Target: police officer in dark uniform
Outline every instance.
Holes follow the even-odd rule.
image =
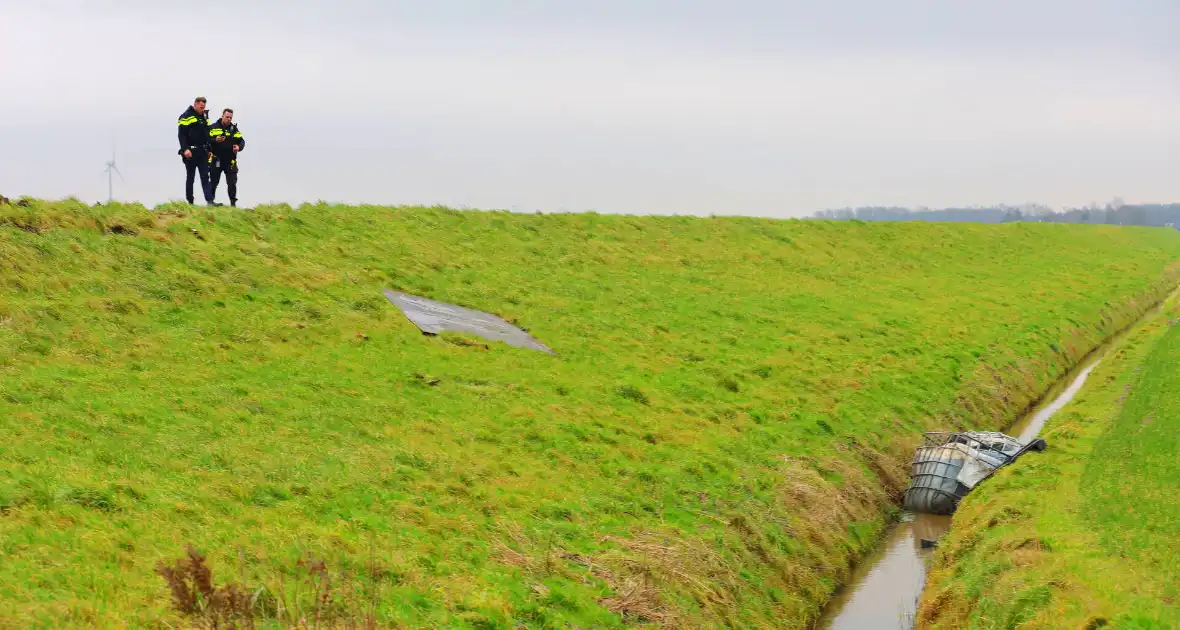
[[[180,147],[178,154],[182,156],[186,171],[186,198],[189,204],[195,203],[193,187],[195,174],[199,173],[205,201],[210,205],[221,205],[214,202],[209,176],[209,130],[206,109],[206,98],[200,95],[178,118],[178,139]]]
[[[226,108],[219,119],[209,126],[210,147],[212,152],[210,156],[211,176],[211,198],[215,198],[221,175],[225,174],[231,207],[236,207],[237,197],[237,178],[238,172],[237,159],[238,153],[246,147],[244,137],[237,125],[233,121],[233,109]]]

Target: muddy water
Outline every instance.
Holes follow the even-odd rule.
[[[1054,397],[1049,403],[1037,408],[1031,413],[1026,415],[1005,433],[1017,437],[1022,443],[1027,443],[1038,436],[1048,419],[1074,398],[1085,382],[1089,375],[1097,365],[1101,357],[1093,357],[1071,376],[1068,386]]]
[[[819,630],[913,630],[916,608],[924,586],[931,548],[922,548],[921,540],[936,541],[951,527],[951,517],[905,512],[899,523],[892,527],[875,553],[861,561],[845,586],[832,597],[815,627]],[[1085,358],[1045,394],[1042,403],[1026,414],[1005,432],[1026,443],[1039,435],[1048,419],[1076,396],[1090,374],[1107,351],[1118,344],[1140,323],[1162,311],[1165,305],[1180,296],[1179,290],[1145,314],[1138,322],[1117,334]]]
[[[933,548],[921,549],[921,539],[936,540],[950,528],[951,517],[906,512],[900,522],[890,530],[887,538],[870,557],[866,558],[857,566],[846,587],[832,597],[825,609],[825,613],[817,627],[827,630],[856,630],[865,629],[884,630],[913,627],[913,617],[925,581],[927,556]]]

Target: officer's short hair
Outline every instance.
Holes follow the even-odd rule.
[[[233,109],[229,108],[225,108],[222,113],[229,113],[233,114],[234,113]]]
[[[195,102],[199,102],[203,103],[207,102],[206,98],[203,96],[197,96],[194,101]]]

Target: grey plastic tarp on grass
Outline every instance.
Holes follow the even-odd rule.
[[[399,308],[407,317],[413,323],[426,334],[437,335],[444,331],[470,333],[495,341],[500,341],[516,347],[532,349],[552,354],[552,350],[527,333],[492,314],[387,289],[384,293],[389,301]]]

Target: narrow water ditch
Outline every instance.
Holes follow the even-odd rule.
[[[818,630],[913,630],[915,623],[914,617],[925,582],[932,545],[924,544],[922,540],[935,542],[951,528],[952,517],[913,513],[905,511],[897,524],[891,526],[877,549],[857,565],[845,585],[833,595],[814,627]],[[1160,312],[1180,294],[1178,290],[1151,308],[1138,319],[1091,352],[1050,388],[1038,403],[1004,432],[1026,443],[1038,436],[1048,420],[1076,396],[1093,370],[1109,350],[1118,345],[1134,330],[1147,320]]]

